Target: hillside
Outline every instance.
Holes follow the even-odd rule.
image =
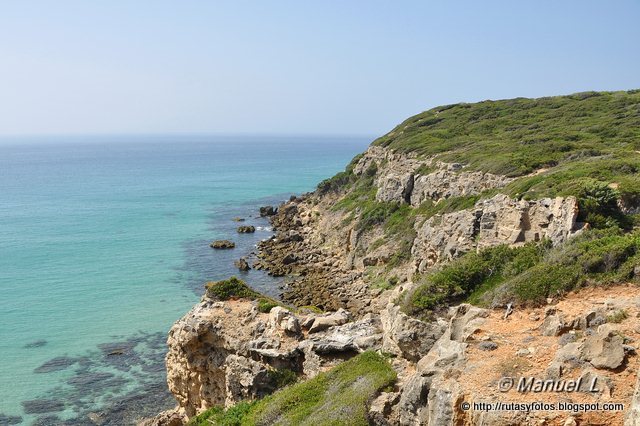
[[[230,280],[209,285],[206,298],[172,328],[169,341],[169,386],[180,402],[179,412],[191,417],[207,408],[224,404],[229,410],[215,409],[207,414],[211,420],[240,416],[246,424],[290,424],[297,411],[269,406],[292,398],[315,413],[318,408],[300,384],[280,391],[256,404],[234,405],[240,401],[259,399],[276,389],[267,378],[283,370],[295,373],[298,381],[311,380],[340,366],[360,352],[385,354],[397,376],[392,389],[379,390],[389,377],[371,377],[378,387],[367,388],[366,397],[341,410],[357,412],[359,421],[382,425],[447,424],[532,424],[589,424],[600,421],[610,424],[637,424],[640,392],[636,385],[638,282],[640,278],[640,232],[637,227],[640,204],[640,90],[624,92],[591,92],[550,98],[491,101],[434,108],[410,118],[376,141],[337,175],[320,183],[316,191],[284,202],[271,219],[277,234],[262,243],[251,267],[289,277],[281,305],[266,312],[261,296],[244,288],[234,296],[226,293]],[[463,413],[460,401],[476,401],[495,388],[501,377],[527,375],[567,380],[598,377],[607,384],[607,392],[545,395],[544,401],[625,402],[628,409],[605,416],[567,413]],[[249,421],[275,409],[277,421]],[[329,401],[338,380],[319,393]],[[217,285],[225,289],[225,298],[210,293]],[[509,393],[510,400],[531,401],[521,395]],[[327,418],[314,418],[319,425]]]

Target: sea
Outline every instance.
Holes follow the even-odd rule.
[[[177,404],[167,389],[164,365],[167,333],[172,324],[200,300],[204,283],[237,275],[257,290],[277,298],[283,282],[260,271],[239,272],[232,262],[255,251],[256,243],[273,235],[267,219],[259,217],[258,208],[264,205],[276,205],[288,198],[314,189],[320,181],[337,173],[372,141],[369,137],[150,135],[146,136],[109,136],[5,137],[0,139],[0,425],[127,425]],[[234,250],[216,251],[208,246],[214,239],[231,239],[237,244]],[[238,224],[255,225],[255,234],[237,234]]]

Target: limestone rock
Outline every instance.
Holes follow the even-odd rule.
[[[187,423],[187,418],[177,409],[172,409],[160,413],[152,418],[143,420],[137,423],[137,426],[182,426]]]
[[[341,308],[337,311],[333,313],[319,316],[316,316],[312,324],[309,328],[309,333],[314,333],[325,330],[330,327],[344,324],[351,320],[351,316],[348,311]]]
[[[251,269],[246,259],[243,257],[234,262],[234,265],[241,271],[247,271]]]
[[[437,340],[441,337],[448,325],[440,320],[433,323],[427,323],[411,317],[400,311],[400,307],[394,304],[390,304],[381,312],[380,317],[384,331],[382,349],[385,352],[391,353],[402,356],[411,361],[417,361],[429,351]]]
[[[437,263],[450,260],[470,251],[500,244],[516,245],[532,241],[540,241],[546,238],[557,244],[561,243],[578,231],[580,227],[577,223],[578,207],[575,197],[544,199],[534,201],[514,200],[503,194],[499,194],[490,199],[478,201],[474,208],[432,217],[423,223],[418,222],[416,229],[417,235],[412,248],[412,255],[418,271],[423,271]]]
[[[636,426],[640,425],[640,374],[637,374],[637,377],[634,390],[633,396],[630,402],[630,406],[627,408],[627,412],[625,418],[625,426]]]
[[[255,226],[249,225],[247,226],[240,226],[237,228],[237,232],[240,233],[254,233],[256,230]]]
[[[615,369],[621,366],[625,359],[625,353],[623,345],[623,338],[608,327],[602,326],[598,333],[588,336],[582,349],[581,355],[581,359],[589,362],[595,367],[599,369]]]
[[[230,249],[235,248],[235,243],[229,240],[217,240],[210,243],[210,247],[216,249]]]
[[[267,373],[267,368],[262,364],[245,357],[231,354],[225,361],[225,390],[226,394],[225,405],[230,406],[242,400],[262,397],[266,394],[269,387],[269,377]]]
[[[469,172],[461,171],[460,167],[452,164],[446,165],[441,162],[441,168],[434,172],[424,175],[419,175],[415,179],[410,201],[413,206],[418,206],[425,201],[430,200],[437,201],[451,197],[457,197],[478,194],[488,189],[502,187],[514,179],[489,173],[477,172]]]
[[[261,217],[273,216],[274,215],[277,213],[277,209],[276,209],[272,206],[262,206],[264,207],[260,207],[259,212]]]
[[[413,189],[414,176],[409,173],[400,175],[393,173],[387,173],[377,181],[378,189],[376,195],[376,200],[380,202],[391,202],[408,203]]]

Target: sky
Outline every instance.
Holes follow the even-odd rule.
[[[640,0],[582,0],[332,1],[93,0],[23,0],[0,2],[0,135],[140,134],[185,133],[250,134],[381,135],[412,114],[443,104],[518,97],[536,97],[592,90],[626,90],[640,87]]]

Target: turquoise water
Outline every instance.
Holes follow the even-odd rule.
[[[0,402],[0,424],[88,424],[87,415],[98,416],[106,424],[122,424],[158,405],[170,406],[172,402],[163,385],[164,338],[170,326],[198,300],[204,281],[222,278],[239,273],[232,267],[233,260],[250,252],[257,241],[270,235],[267,221],[256,217],[257,206],[286,199],[291,194],[312,190],[319,181],[344,168],[345,164],[370,142],[365,138],[167,137],[68,138],[0,141]],[[279,282],[254,270],[243,277],[259,290],[277,295]],[[233,217],[242,216],[260,228],[254,235],[236,235]],[[239,246],[231,252],[217,252],[207,247],[211,239],[233,238]]]

